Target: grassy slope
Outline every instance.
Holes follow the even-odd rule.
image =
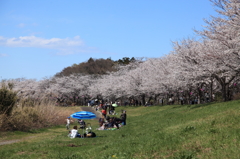
[[[240,101],[230,101],[232,102],[198,105],[187,105],[181,106],[177,105],[169,106],[163,106],[139,107],[135,108],[131,107],[124,108],[127,112],[128,117],[126,126],[114,131],[100,131],[94,130],[98,137],[94,138],[77,139],[71,139],[67,138],[67,132],[64,126],[44,130],[40,133],[30,134],[32,133],[23,133],[19,135],[14,133],[11,134],[17,137],[19,136],[25,140],[14,144],[0,146],[0,156],[3,158],[52,158],[67,159],[74,158],[79,159],[94,158],[98,159],[103,158],[174,158],[178,159],[191,158],[214,158],[218,159],[235,158],[240,158],[240,126],[239,122],[240,114]],[[96,120],[87,120],[86,123],[90,122],[95,130],[98,124]],[[35,136],[30,138],[24,138],[24,136]],[[119,113],[122,107],[118,107],[117,110]]]

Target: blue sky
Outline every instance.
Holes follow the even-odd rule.
[[[216,15],[212,4],[207,0],[67,0],[4,0],[0,0],[0,79],[8,79],[23,78],[40,80],[46,77],[50,77],[61,71],[66,67],[86,61],[91,57],[96,59],[101,58],[109,58],[116,60],[126,57],[142,57],[153,58],[160,57],[169,53],[172,49],[172,45],[171,41],[176,41],[181,39],[195,36],[193,29],[201,30],[205,24],[203,18],[209,19],[210,15]]]

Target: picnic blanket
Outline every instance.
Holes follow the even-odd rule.
[[[110,128],[104,129],[104,125],[100,127],[95,130],[117,130],[117,128]]]

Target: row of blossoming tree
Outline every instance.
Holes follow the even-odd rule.
[[[105,75],[91,75],[73,74],[69,76],[55,77],[47,78],[40,81],[29,79],[18,79],[8,80],[4,81],[14,83],[14,90],[18,91],[18,95],[24,98],[37,100],[48,99],[56,101],[58,103],[64,103],[68,102],[80,104],[84,104],[91,99],[117,100],[122,102],[126,100],[134,101],[138,101],[144,104],[151,101],[155,102],[161,99],[165,99],[172,98],[176,101],[183,97],[188,102],[197,99],[198,103],[206,102],[206,98],[205,94],[208,93],[211,101],[213,94],[219,94],[224,101],[231,100],[233,95],[239,92],[238,83],[239,83],[240,63],[240,0],[210,0],[215,7],[218,14],[217,18],[212,16],[210,20],[205,20],[207,26],[201,30],[194,30],[199,36],[195,38],[184,39],[180,41],[173,42],[173,51],[162,57],[142,60],[138,59],[127,65],[120,65],[116,67],[117,71],[109,73]]]

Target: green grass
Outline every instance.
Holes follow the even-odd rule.
[[[137,107],[117,107],[118,117],[120,114],[120,110],[123,109],[127,110],[127,125],[118,130],[110,131],[99,131],[95,130],[98,124],[98,120],[86,120],[87,124],[89,121],[98,137],[94,138],[82,138],[71,139],[67,137],[67,132],[64,125],[57,127],[29,133],[13,132],[9,134],[1,134],[0,140],[13,139],[21,138],[21,142],[0,146],[0,158],[13,159],[33,159],[37,158],[42,159],[56,158],[61,159],[108,159],[112,158],[125,159],[137,159],[154,158],[159,159],[163,158],[176,159],[191,159],[195,158],[208,159],[236,159],[240,158],[240,105],[240,101],[230,101],[232,102],[205,104],[201,105],[187,105],[181,106],[177,105],[165,106]]]

